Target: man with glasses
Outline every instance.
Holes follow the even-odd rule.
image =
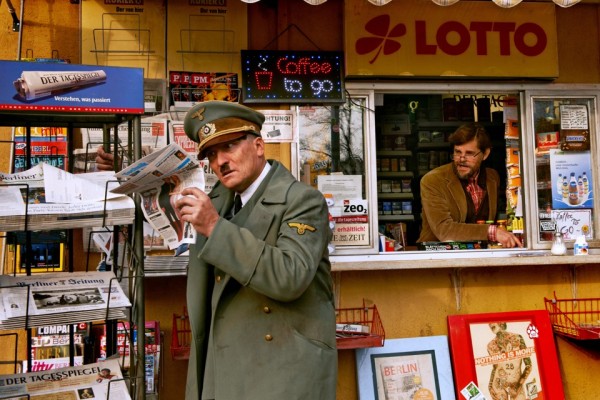
[[[521,247],[522,243],[516,236],[494,224],[481,224],[477,221],[496,220],[499,179],[498,173],[490,168],[481,168],[483,161],[489,157],[492,145],[488,134],[480,124],[469,123],[459,127],[449,138],[449,142],[453,145],[452,162],[430,171],[421,179],[420,188],[422,207],[422,228],[418,242],[437,241],[462,241],[485,240],[499,243],[506,248]]]

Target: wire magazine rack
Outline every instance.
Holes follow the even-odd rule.
[[[173,360],[185,360],[189,359],[191,346],[191,331],[187,309],[185,306],[182,314],[173,314],[172,336],[171,349],[171,355]]]
[[[338,349],[352,349],[372,347],[383,347],[385,339],[385,331],[378,311],[376,305],[369,307],[365,305],[363,300],[363,307],[351,308],[344,308],[336,309],[336,343]],[[366,327],[363,332],[348,332],[343,328],[347,326],[355,326]]]
[[[555,333],[572,338],[582,340],[600,339],[600,298],[564,299],[557,299],[555,293],[553,299],[544,298],[546,308],[550,315],[550,319]]]

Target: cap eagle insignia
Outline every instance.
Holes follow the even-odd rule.
[[[306,231],[315,232],[316,228],[307,224],[296,222],[291,222],[287,225],[291,228],[297,229],[296,230],[299,235],[303,235]]]
[[[204,120],[204,116],[203,114],[206,108],[202,107],[195,112],[191,115],[191,118],[196,118],[200,121]]]

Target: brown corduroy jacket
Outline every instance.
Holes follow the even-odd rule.
[[[455,241],[488,240],[488,225],[465,223],[467,214],[467,201],[465,192],[459,180],[452,167],[452,162],[439,167],[429,172],[420,181],[420,191],[422,206],[422,227],[418,242],[431,241]],[[495,170],[486,167],[486,183],[489,211],[488,220],[494,220],[497,212],[497,203],[499,176]]]

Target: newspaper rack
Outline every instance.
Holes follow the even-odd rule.
[[[544,298],[546,309],[549,313],[554,332],[567,337],[582,340],[600,339],[600,298],[564,299],[557,299],[555,293],[553,299]]]
[[[172,360],[189,360],[191,344],[191,329],[190,329],[188,312],[186,307],[184,307],[183,314],[173,314],[172,338],[171,349]]]
[[[337,337],[336,341],[338,349],[351,349],[373,347],[383,347],[385,339],[385,331],[377,309],[376,305],[369,307],[365,305],[363,300],[363,306],[355,308],[344,308],[336,309],[336,324],[353,325],[359,325],[367,327],[368,333],[352,333],[336,332]]]

